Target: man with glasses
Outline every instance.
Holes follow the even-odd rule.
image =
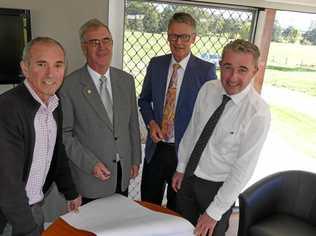
[[[269,107],[255,90],[251,83],[258,70],[259,49],[253,43],[238,39],[231,42],[224,47],[220,64],[220,80],[207,82],[201,89],[196,100],[191,120],[179,146],[179,161],[172,185],[175,191],[179,191],[177,195],[177,201],[179,212],[195,226],[194,234],[198,236],[207,235],[224,236],[227,229],[234,202],[252,175],[270,126],[270,114]]]
[[[191,45],[195,42],[196,36],[196,23],[192,16],[186,13],[180,12],[173,15],[168,24],[168,38],[171,54],[161,56],[152,58],[148,66],[147,71],[138,103],[145,123],[148,129],[148,133],[145,150],[145,158],[142,176],[141,191],[141,196],[142,200],[152,202],[160,205],[162,202],[166,184],[168,184],[167,193],[167,207],[176,211],[175,193],[171,187],[171,179],[178,163],[177,152],[178,146],[189,121],[191,116],[196,97],[201,86],[208,80],[216,79],[215,66],[194,56],[191,52]]]
[[[113,43],[111,33],[106,25],[94,18],[83,24],[79,31],[82,50],[86,58],[87,64],[70,74],[66,79],[60,91],[61,99],[64,115],[63,133],[66,150],[70,159],[70,165],[76,186],[82,197],[83,204],[95,199],[118,193],[127,196],[128,192],[129,179],[137,176],[141,159],[140,138],[134,80],[131,75],[111,66]]]

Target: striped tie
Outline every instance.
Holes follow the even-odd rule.
[[[112,99],[109,92],[107,87],[106,84],[106,80],[107,78],[103,75],[102,74],[99,80],[99,91],[102,102],[104,105],[105,109],[107,112],[108,117],[112,124],[113,124],[113,106]]]

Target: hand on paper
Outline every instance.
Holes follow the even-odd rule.
[[[217,222],[216,220],[215,220],[211,217],[206,214],[208,213],[205,213],[199,217],[196,227],[194,231],[194,234],[197,236],[212,236],[213,232],[214,229]]]
[[[184,174],[176,171],[172,179],[172,187],[175,192],[179,192],[177,191],[180,190]]]
[[[139,173],[139,165],[132,165],[131,170],[130,177],[133,178],[137,177]]]
[[[106,167],[103,163],[99,162],[95,165],[93,172],[93,174],[94,176],[102,181],[106,181],[107,180],[111,177],[111,173]]]
[[[80,194],[78,197],[73,200],[67,202],[67,209],[70,213],[70,211],[74,211],[76,213],[80,212],[79,211],[79,209],[77,209],[81,206],[82,200]]]
[[[151,120],[148,125],[149,130],[151,137],[154,142],[154,143],[158,143],[158,142],[163,140],[164,139],[163,134],[158,124],[153,120]]]

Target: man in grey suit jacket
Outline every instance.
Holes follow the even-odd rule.
[[[137,176],[141,159],[140,138],[134,80],[131,75],[110,66],[112,55],[113,41],[108,27],[95,18],[85,23],[79,30],[81,47],[88,63],[70,74],[65,80],[60,92],[62,106],[64,114],[64,122],[63,126],[64,138],[67,153],[70,159],[70,165],[76,186],[83,198],[83,204],[95,199],[107,196],[117,192],[127,196],[128,192],[129,178]]]

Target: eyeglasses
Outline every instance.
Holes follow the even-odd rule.
[[[179,39],[183,42],[188,42],[191,38],[192,34],[168,34],[168,40],[170,41],[174,41],[174,42],[178,40]]]
[[[103,45],[107,45],[112,44],[113,41],[112,38],[106,37],[105,38],[99,39],[91,39],[85,42],[86,43],[92,46],[93,47],[97,47],[101,46],[101,44]]]

